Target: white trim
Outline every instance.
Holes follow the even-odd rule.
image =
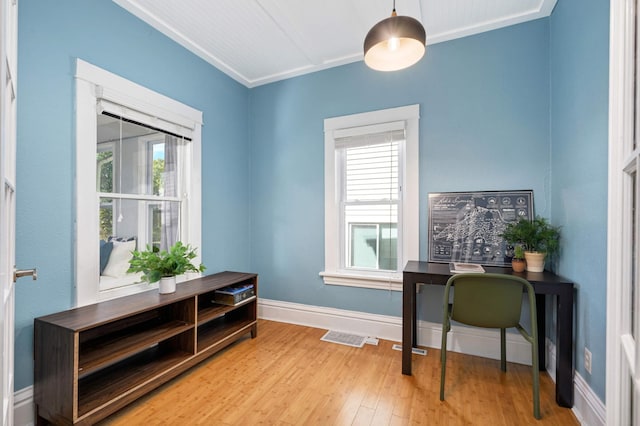
[[[201,245],[201,141],[202,112],[77,58],[76,63],[76,172],[75,263],[76,307],[149,289],[147,284],[99,292],[99,246],[93,242],[98,242],[99,218],[95,211],[98,201],[95,183],[96,167],[95,156],[97,140],[97,101],[105,95],[111,101],[135,111],[140,111],[153,116],[148,120],[155,121],[156,126],[177,133],[184,133],[184,129],[191,129],[191,143],[184,147],[184,155],[190,167],[190,179],[183,184],[189,189],[190,198],[183,201],[184,211],[188,211],[189,218],[181,231],[182,240],[199,249]],[[194,261],[200,263],[201,251]]]
[[[33,396],[33,386],[30,386],[14,392],[14,426],[31,426],[35,424],[35,410]]]
[[[339,205],[336,172],[336,135],[351,134],[354,128],[369,126],[392,126],[398,122],[404,122],[406,140],[404,150],[404,165],[401,169],[403,174],[402,203],[400,209],[403,217],[401,235],[403,258],[400,263],[404,265],[408,259],[417,259],[419,255],[419,186],[419,125],[420,111],[419,104],[324,119],[325,143],[325,260],[325,269],[320,274],[324,280],[325,284],[350,286],[401,291],[401,286],[393,285],[401,282],[401,270],[390,278],[379,272],[371,274],[345,272],[341,267],[339,244]]]
[[[593,391],[588,384],[580,374],[576,371],[574,379],[574,405],[572,411],[578,420],[580,424],[590,426],[604,426],[607,424],[606,419],[606,406]]]
[[[347,54],[341,57],[330,59],[321,59],[316,56],[310,57],[308,64],[255,78],[250,78],[197,43],[149,10],[133,0],[112,0],[118,5],[185,48],[214,66],[239,83],[251,88],[355,62],[362,61],[363,57],[362,51]],[[450,31],[435,34],[428,31],[426,39],[427,45],[431,45],[529,21],[549,16],[557,0],[541,0],[529,9],[519,13],[469,26],[460,27]],[[287,30],[285,34],[292,43],[310,55],[308,47],[309,41],[302,40],[301,34],[296,31],[291,32]],[[265,8],[265,2],[259,2],[269,16],[276,15],[283,19],[277,2],[272,2]],[[290,31],[291,25],[285,25]]]
[[[578,372],[574,372],[574,404],[572,411],[578,420],[580,424],[591,426],[604,426],[606,423],[606,408],[604,403],[590,387],[583,377]],[[546,362],[545,369],[555,384],[556,379],[556,347],[554,343],[547,338],[546,341]]]
[[[323,328],[371,336],[393,341],[401,341],[401,318],[397,317],[323,307],[258,298],[258,317],[263,319],[300,325],[316,328]]]
[[[525,11],[496,19],[487,21],[482,21],[478,23],[464,27],[458,27],[448,32],[443,32],[432,35],[427,34],[426,41],[428,45],[439,43],[489,31],[530,21],[546,17],[550,15],[555,5],[557,0],[540,0],[537,6]]]
[[[419,118],[419,104],[399,107],[354,114],[329,118],[324,120],[324,129],[325,133],[338,130],[339,132],[349,128],[367,126]]]
[[[336,272],[332,273],[324,272],[319,273],[323,278],[325,284],[332,285],[367,288],[383,290],[402,291],[402,274],[391,274],[387,277],[378,276],[374,277],[365,275],[361,275],[353,273],[348,274]]]
[[[625,331],[624,315],[628,315],[624,286],[626,266],[624,245],[625,205],[624,201],[625,173],[624,174],[627,130],[633,123],[632,104],[626,96],[633,96],[633,63],[635,55],[632,49],[634,36],[634,0],[612,0],[610,4],[609,87],[609,127],[608,201],[607,254],[607,290],[606,383],[607,425],[629,424],[629,402],[630,398],[629,385],[630,369],[624,353],[621,337]]]
[[[122,77],[77,58],[75,78],[92,84],[96,89],[95,98],[103,98],[119,105],[125,105],[137,111],[144,111],[157,117],[193,129],[196,124],[203,125],[203,117],[202,112],[187,105],[128,80]]]
[[[398,317],[293,303],[260,298],[258,304],[258,318],[313,327],[353,333],[375,337],[400,343],[402,334],[402,319]],[[498,331],[458,326],[453,326],[448,338],[450,351],[496,359],[500,358],[500,343]],[[531,365],[531,345],[518,333],[507,333],[507,358],[509,362]],[[439,348],[441,344],[442,328],[440,324],[423,321],[418,321],[417,339],[420,346]]]

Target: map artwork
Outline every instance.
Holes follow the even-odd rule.
[[[507,223],[515,222],[521,217],[531,220],[533,216],[533,191],[502,191],[429,193],[429,262],[456,262],[475,263],[492,266],[510,266],[513,248],[507,245],[501,235]]]

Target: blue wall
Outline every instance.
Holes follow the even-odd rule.
[[[426,205],[428,192],[472,190],[534,189],[536,212],[563,226],[563,251],[558,271],[577,283],[576,368],[603,400],[605,377],[606,192],[608,1],[559,0],[552,17],[428,47],[425,59],[410,69],[393,73],[374,73],[360,62],[248,90],[110,2],[63,1],[41,2],[27,0],[20,2],[19,55],[17,265],[39,267],[39,281],[18,283],[16,303],[16,390],[32,384],[32,318],[71,307],[73,296],[74,145],[73,82],[74,62],[78,57],[203,111],[203,259],[211,273],[227,268],[260,272],[261,296],[271,299],[399,316],[402,301],[399,293],[324,285],[318,274],[324,267],[324,179],[323,122],[325,118],[416,103],[420,104],[420,259],[427,259]],[[441,287],[427,289],[426,300],[420,304],[422,319],[440,321]],[[593,376],[587,375],[581,363],[584,344],[593,352]],[[588,266],[583,268],[578,252],[587,254]]]
[[[576,282],[576,315],[577,327],[575,337],[576,370],[604,402],[605,392],[606,322],[607,195],[608,113],[609,1],[560,0],[550,20],[551,38],[550,54],[551,74],[552,206],[552,222],[562,226],[563,239],[558,272]],[[592,351],[592,376],[584,368],[584,346]]]
[[[383,73],[370,70],[360,62],[252,89],[250,95],[250,116],[253,181],[252,252],[253,268],[261,274],[261,297],[396,316],[401,316],[401,295],[394,292],[340,287],[324,285],[318,273],[324,269],[324,145],[323,120],[329,117],[418,103],[421,108],[420,133],[420,223],[421,259],[427,258],[427,196],[428,192],[516,189],[533,189],[537,211],[543,214],[549,211],[549,30],[547,18],[475,36],[429,46],[425,58],[415,66],[399,72]],[[430,288],[425,302],[420,303],[423,318],[438,323],[441,319],[441,287]]]
[[[213,272],[226,269],[250,270],[250,260],[247,248],[250,243],[248,148],[247,114],[249,90],[159,33],[110,1],[20,1],[19,18],[18,138],[17,167],[17,265],[24,267],[38,266],[39,281],[20,280],[16,288],[15,390],[32,384],[32,360],[33,318],[71,307],[75,297],[73,249],[75,140],[74,127],[74,83],[75,59],[79,58],[203,111],[204,123],[202,135],[203,225],[202,252],[204,264]]]

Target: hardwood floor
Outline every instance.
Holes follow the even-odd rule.
[[[547,373],[541,373],[541,421],[536,421],[532,415],[530,367],[508,363],[507,374],[500,372],[499,361],[448,352],[447,377],[444,402],[439,401],[440,350],[429,348],[427,356],[414,355],[413,376],[401,375],[401,352],[392,350],[393,342],[381,340],[378,346],[365,345],[362,349],[320,341],[326,330],[261,320],[257,339],[244,339],[104,421],[101,425],[307,425],[526,425],[578,425],[570,409],[557,407],[554,397],[554,385]]]

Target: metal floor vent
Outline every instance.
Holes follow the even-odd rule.
[[[413,347],[412,349],[412,353],[425,356],[427,355],[427,350],[425,349]],[[392,347],[393,350],[402,351],[402,345],[398,344],[394,344]]]
[[[329,330],[320,340],[328,342],[336,343],[354,347],[362,348],[367,340],[367,336],[361,336],[348,333],[340,332]]]

